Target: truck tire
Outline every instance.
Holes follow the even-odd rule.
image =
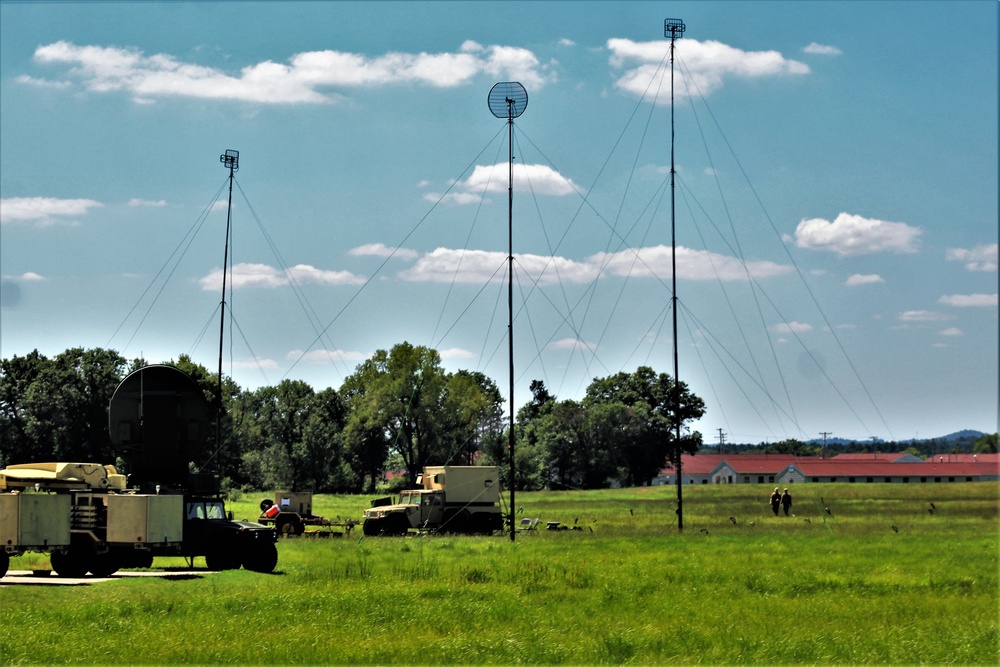
[[[366,519],[363,523],[363,534],[366,536],[377,536],[381,535],[384,522],[384,519]]]
[[[95,554],[91,559],[89,570],[95,577],[104,578],[116,573],[120,566],[119,560],[113,552],[109,551],[101,554]]]
[[[495,530],[493,517],[498,515],[485,512],[479,512],[472,515],[470,525],[470,532],[479,535],[491,535]]]
[[[472,524],[470,515],[467,510],[463,509],[459,511],[447,514],[444,522],[439,530],[445,533],[462,534],[466,534],[472,531]]]
[[[408,533],[410,526],[409,521],[406,516],[399,514],[393,514],[386,518],[386,524],[382,534],[389,536],[403,536]]]
[[[243,564],[244,569],[251,571],[262,573],[272,573],[277,564],[278,555],[276,546],[272,543],[269,542],[257,544],[244,555]]]
[[[6,575],[9,567],[10,557],[5,551],[0,553],[0,578]]]
[[[58,576],[75,578],[84,577],[90,568],[89,554],[83,550],[72,548],[67,552],[57,551],[53,552],[50,557],[50,561],[52,569]]]
[[[302,520],[297,514],[291,513],[279,513],[275,525],[280,536],[288,536],[301,535],[304,531],[304,526]]]

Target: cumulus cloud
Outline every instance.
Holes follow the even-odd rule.
[[[273,288],[287,286],[293,279],[297,284],[348,285],[358,285],[364,283],[364,278],[346,271],[337,271],[321,270],[309,265],[297,265],[288,269],[287,273],[269,265],[252,263],[241,263],[233,266],[230,283],[235,288],[250,287]],[[215,269],[198,281],[204,291],[214,291],[220,289],[222,284],[222,269]]]
[[[795,232],[795,243],[797,247],[815,250],[824,250],[833,252],[843,257],[881,252],[911,253],[916,251],[918,238],[922,231],[918,228],[899,222],[890,222],[844,213],[840,213],[833,222],[818,218],[803,220],[797,226]]]
[[[157,200],[153,201],[149,200],[145,200],[138,198],[133,198],[128,201],[127,206],[132,207],[166,207],[166,200]]]
[[[439,355],[442,360],[461,360],[476,358],[476,353],[460,348],[450,348],[438,351]]]
[[[823,45],[813,42],[803,48],[803,52],[806,53],[816,55],[842,55],[842,51],[836,47],[828,45]]]
[[[671,250],[669,246],[659,245],[635,250],[625,250],[614,253],[597,253],[580,261],[558,256],[545,256],[533,254],[519,254],[515,256],[515,270],[526,275],[528,280],[545,284],[563,283],[582,284],[591,282],[602,275],[622,277],[667,279],[671,271]],[[402,279],[418,282],[449,282],[482,283],[503,272],[507,257],[505,252],[438,248],[421,257],[412,267],[400,273]],[[792,268],[767,261],[749,261],[745,267],[737,258],[682,247],[677,247],[677,268],[679,278],[693,280],[745,280],[747,271],[759,279],[787,274]]]
[[[781,334],[800,333],[806,333],[812,331],[813,327],[807,323],[802,323],[795,321],[790,322],[780,323],[770,327],[770,330],[775,333]]]
[[[28,221],[40,226],[46,226],[61,222],[71,224],[75,223],[68,217],[85,215],[93,208],[98,208],[104,206],[100,202],[89,199],[62,199],[46,197],[16,197],[0,199],[0,224],[8,224],[13,222]]]
[[[360,352],[335,349],[333,350],[324,349],[312,350],[305,352],[299,349],[289,351],[286,355],[286,359],[296,361],[301,360],[314,365],[324,365],[340,361],[349,362],[360,362],[365,359],[365,355]]]
[[[944,313],[922,310],[909,310],[899,314],[897,317],[898,320],[906,322],[931,322],[946,321],[954,318],[952,316]]]
[[[509,186],[509,165],[505,162],[492,165],[476,165],[471,174],[464,180],[453,183],[452,191],[444,195],[433,192],[426,193],[423,197],[426,201],[459,204],[476,204],[483,200],[483,192],[506,193]],[[528,191],[538,195],[565,196],[576,192],[582,194],[583,190],[570,179],[546,165],[536,164],[515,164],[513,172],[514,189]]]
[[[940,297],[939,303],[946,305],[957,307],[997,307],[1000,303],[1000,299],[997,294],[970,294],[966,295],[948,295]]]
[[[514,188],[518,190],[530,190],[535,194],[562,196],[582,191],[573,181],[546,165],[536,164],[516,164],[513,171]],[[477,165],[469,177],[456,185],[467,192],[506,192],[509,186],[508,164],[506,163],[491,165]]]
[[[34,272],[25,272],[16,278],[25,282],[38,282],[46,280],[42,275]]]
[[[856,286],[868,284],[885,283],[884,279],[880,276],[876,274],[870,274],[866,275],[862,274],[854,274],[849,276],[845,283],[848,286]]]
[[[418,253],[414,250],[397,247],[396,248],[390,247],[382,243],[371,243],[356,247],[351,249],[348,254],[354,256],[371,256],[386,257],[393,256],[409,259],[417,257]]]
[[[234,368],[245,369],[259,369],[272,370],[278,367],[277,363],[275,360],[268,358],[251,358],[249,359],[233,360],[232,364]]]
[[[675,73],[675,96],[709,94],[720,88],[727,79],[739,79],[786,75],[801,75],[809,73],[809,67],[803,63],[785,58],[777,51],[765,51],[749,52],[712,40],[702,42],[690,39],[681,39],[678,43],[677,51],[683,64]],[[610,63],[613,68],[623,70],[615,85],[626,92],[638,96],[657,90],[657,86],[649,84],[664,61],[669,48],[669,41],[635,42],[631,40],[614,38],[607,41],[607,48],[611,52]],[[669,85],[659,86],[658,95],[665,100],[669,100]]]
[[[329,103],[338,100],[336,90],[406,83],[418,83],[440,88],[470,84],[477,75],[520,81],[536,89],[554,80],[550,65],[542,65],[532,52],[523,48],[499,45],[484,46],[467,41],[457,53],[388,53],[373,57],[355,53],[328,50],[305,52],[293,55],[285,64],[269,60],[245,66],[237,73],[181,61],[169,54],[146,55],[138,49],[89,45],[79,46],[64,40],[36,48],[34,59],[41,64],[67,66],[69,79],[79,80],[86,89],[95,92],[129,92],[137,102],[148,103],[158,98],[173,97],[232,100],[265,104],[308,104]],[[25,82],[37,85],[49,83],[33,79]]]
[[[555,350],[568,350],[585,349],[589,351],[595,351],[598,347],[594,344],[585,342],[575,338],[565,338],[557,341],[554,341],[547,346],[548,349]]]
[[[949,327],[938,332],[939,335],[946,336],[959,336],[964,335],[960,328],[954,327]]]
[[[998,256],[1000,256],[1000,244],[979,245],[969,249],[954,248],[946,250],[946,260],[963,262],[967,271],[993,272],[998,270]]]

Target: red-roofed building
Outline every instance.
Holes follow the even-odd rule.
[[[819,483],[839,482],[856,483],[922,483],[1000,481],[1000,455],[979,454],[975,460],[971,455],[952,455],[951,462],[937,457],[933,460],[924,461],[909,454],[862,455],[870,458],[838,457],[830,459],[777,454],[701,454],[682,457],[682,480],[684,484],[722,484],[729,483],[758,484]],[[673,484],[676,479],[672,468],[667,468],[653,481],[654,485]],[[955,460],[960,456],[967,460]]]

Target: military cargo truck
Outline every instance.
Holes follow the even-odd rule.
[[[373,501],[372,507],[364,511],[363,532],[369,536],[393,536],[404,535],[412,529],[463,534],[490,534],[504,526],[500,505],[500,480],[498,466],[429,466],[415,480],[419,488],[401,491],[395,504],[390,497]]]

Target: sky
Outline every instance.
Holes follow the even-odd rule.
[[[289,379],[337,389],[362,360],[404,341],[438,349],[445,369],[482,371],[509,397],[507,256],[513,246],[514,405],[526,404],[535,379],[559,399],[581,399],[590,380],[646,365],[673,376],[673,318],[676,313],[678,375],[706,404],[706,416],[691,425],[709,444],[831,437],[898,440],[998,429],[998,3],[976,2],[438,2],[0,3],[0,356],[100,347],[159,363],[187,355],[214,371],[223,331],[223,370],[247,390]],[[495,83],[520,82],[529,102],[513,122],[493,114],[487,101]],[[228,218],[229,170],[220,159],[228,149],[240,152]],[[684,23],[671,65],[665,19]],[[223,264],[228,267],[225,323],[220,322]]]

